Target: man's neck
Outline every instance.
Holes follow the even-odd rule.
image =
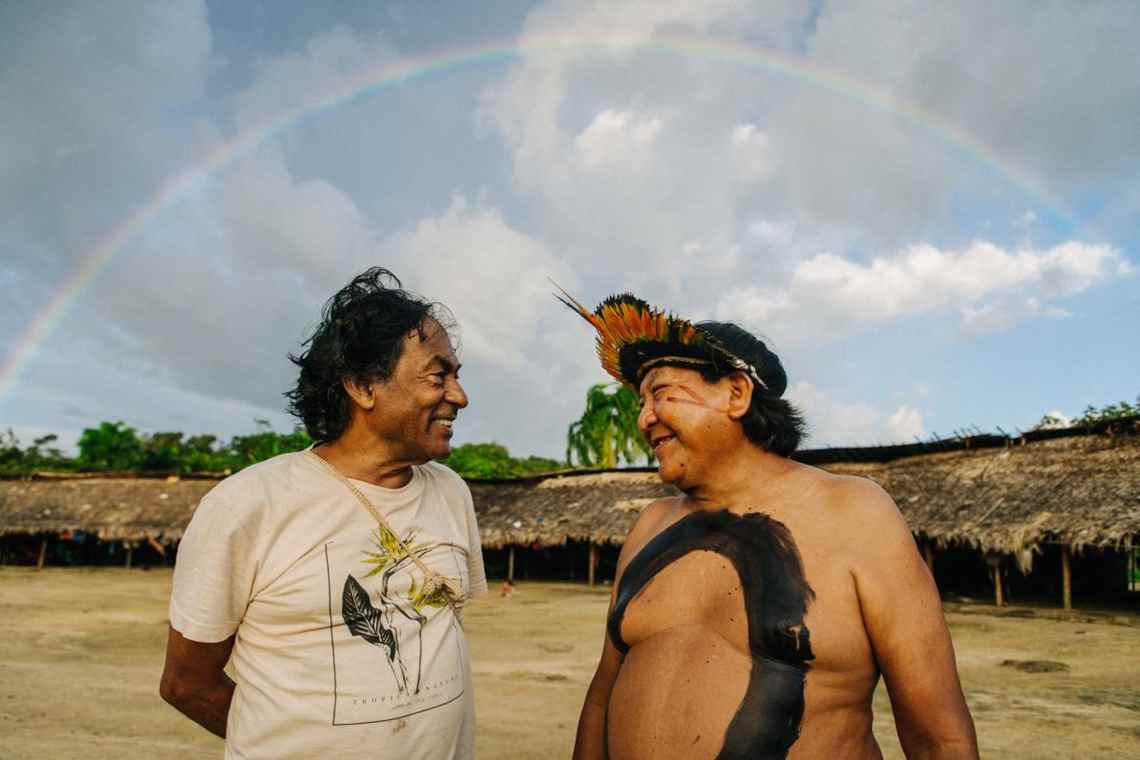
[[[423,462],[400,458],[393,448],[378,440],[368,432],[351,425],[337,440],[315,446],[313,451],[334,467],[344,476],[387,488],[399,488],[408,484],[412,477],[412,467]]]
[[[727,455],[717,458],[716,464],[703,472],[699,483],[682,489],[688,498],[702,508],[709,509],[731,506],[760,506],[757,502],[757,491],[773,495],[778,492],[785,477],[799,469],[798,464],[789,459],[771,454],[745,440],[739,446],[733,447]]]

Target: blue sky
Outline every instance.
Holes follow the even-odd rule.
[[[550,276],[589,304],[626,289],[688,317],[731,319],[766,337],[789,371],[789,397],[807,413],[814,446],[909,441],[966,427],[1026,429],[1043,415],[1137,398],[1140,309],[1140,68],[1134,57],[1140,7],[1129,1],[1080,3],[744,2],[738,0],[522,2],[478,3],[100,3],[4,4],[0,17],[0,311],[0,422],[23,439],[54,431],[65,444],[99,420],[123,420],[143,431],[249,433],[258,418],[288,430],[282,395],[294,377],[285,354],[297,350],[328,295],[366,266],[384,264],[414,290],[450,305],[462,329],[463,377],[473,402],[457,424],[458,442],[497,440],[519,454],[562,455],[566,426],[579,415],[587,386],[601,380],[588,329],[551,297]],[[430,65],[404,82],[365,87],[409,60]],[[67,285],[102,253],[105,260],[71,292]],[[475,48],[495,49],[491,56],[456,56]],[[356,97],[328,100],[358,82]]]

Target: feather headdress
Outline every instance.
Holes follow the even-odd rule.
[[[609,296],[592,312],[554,283],[561,293],[555,297],[592,325],[597,332],[596,347],[603,369],[618,381],[636,390],[645,373],[653,367],[663,365],[719,368],[726,372],[738,370],[747,373],[759,389],[768,390],[768,385],[761,379],[759,369],[733,353],[717,338],[688,321],[651,307],[648,303],[628,293]]]

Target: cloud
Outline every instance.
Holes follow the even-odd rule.
[[[1027,249],[1009,250],[981,240],[960,251],[945,251],[928,244],[911,246],[889,257],[878,257],[865,264],[830,253],[819,254],[796,265],[787,283],[777,288],[740,287],[729,291],[720,300],[715,311],[720,318],[763,324],[779,322],[793,335],[807,336],[795,324],[814,330],[816,319],[857,331],[861,325],[889,322],[924,314],[960,311],[964,328],[974,332],[1005,327],[1023,319],[1039,316],[1060,317],[1069,313],[1042,301],[1080,294],[1098,283],[1130,274],[1133,268],[1117,249],[1110,246],[1070,242],[1044,250]]]
[[[738,124],[732,131],[730,139],[733,159],[738,171],[738,176],[742,181],[749,182],[765,178],[771,173],[772,167],[771,145],[769,137],[754,124]]]
[[[53,282],[143,196],[193,152],[193,119],[170,119],[203,97],[213,56],[205,3],[192,1],[178,4],[151,4],[143,11],[130,2],[5,4],[0,29],[0,180],[0,226],[5,232],[4,248],[17,252],[4,265],[21,271],[21,290]]]
[[[440,216],[421,219],[410,233],[398,235],[383,246],[392,256],[406,261],[410,280],[420,283],[428,297],[439,300],[452,310],[460,324],[464,356],[516,369],[525,365],[527,349],[537,337],[540,317],[554,302],[550,277],[572,286],[573,276],[542,243],[511,227],[498,210],[456,195],[447,211]]]
[[[652,164],[654,158],[653,147],[664,126],[664,120],[660,117],[641,115],[631,111],[616,111],[608,109],[597,114],[587,128],[574,138],[573,142],[580,165],[588,171],[639,173]]]
[[[637,46],[673,36],[716,34],[735,40],[745,28],[759,38],[783,41],[798,12],[794,3],[772,5],[764,14],[746,2],[708,0],[704,2],[546,3],[529,14],[518,38],[524,55],[502,81],[484,90],[480,121],[502,139],[510,154],[514,189],[527,198],[537,224],[562,243],[562,254],[584,271],[617,261],[639,271],[628,285],[664,285],[677,292],[703,282],[700,262],[680,273],[674,266],[686,267],[686,251],[714,257],[720,274],[736,242],[738,205],[768,173],[770,147],[762,128],[747,117],[755,81],[745,67],[719,67],[714,78],[699,57],[647,51]],[[570,40],[570,44],[548,45],[550,40]]]
[[[903,404],[888,412],[869,402],[847,400],[810,382],[798,381],[790,386],[784,397],[803,413],[808,425],[808,435],[805,448],[911,443],[925,434],[924,417],[922,410],[907,404]]]
[[[916,409],[904,405],[899,407],[886,419],[886,431],[892,441],[904,441],[909,442],[917,438],[921,438],[924,433],[923,414]]]
[[[5,9],[0,44],[0,226],[6,258],[0,280],[5,334],[19,336],[93,247],[161,198],[170,181],[240,136],[262,141],[221,168],[208,163],[192,191],[167,201],[76,301],[4,408],[14,425],[85,425],[75,411],[153,425],[238,425],[277,408],[295,370],[288,362],[330,294],[370,264],[388,265],[413,289],[452,305],[464,331],[464,377],[474,399],[457,432],[466,440],[500,439],[523,451],[555,453],[589,383],[604,380],[593,355],[590,330],[550,299],[549,274],[588,302],[627,288],[685,315],[730,318],[759,327],[811,378],[827,378],[857,346],[845,337],[910,320],[953,322],[967,335],[999,331],[1032,319],[1061,329],[1076,297],[1099,290],[1128,309],[1126,277],[1140,196],[1135,189],[1140,84],[1132,60],[1140,7],[1124,1],[1078,5],[965,2],[946,7],[895,0],[857,0],[844,4],[731,0],[559,0],[534,5],[522,20],[503,11],[487,29],[518,29],[518,55],[505,63],[451,68],[344,99],[405,53],[421,61],[441,51],[403,26],[315,27],[312,18],[272,19],[246,36],[201,4],[60,3]],[[933,419],[926,400],[804,385],[793,387],[809,408],[818,442],[877,442],[923,430]],[[839,343],[835,352],[795,351],[824,333]],[[883,330],[882,354],[903,355],[897,331]],[[296,113],[331,98],[337,106],[297,121]],[[1045,206],[1079,198],[1071,219]],[[963,348],[980,377],[993,368]],[[464,39],[443,21],[438,40]]]
[[[238,94],[234,99],[235,118],[239,130],[267,122],[273,122],[288,114],[339,92],[347,94],[365,72],[377,70],[400,59],[397,50],[380,37],[361,34],[340,26],[311,39],[301,51],[287,52],[261,62],[257,67],[255,83]]]
[[[808,424],[808,447],[853,445],[875,439],[880,428],[880,413],[867,403],[843,403],[810,382],[799,381],[792,384],[785,393],[785,398],[802,412]]]

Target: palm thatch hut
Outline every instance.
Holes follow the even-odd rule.
[[[891,494],[907,519],[931,567],[946,563],[940,577],[952,580],[963,555],[984,571],[1000,605],[1007,570],[1014,567],[1027,575],[1046,554],[1060,573],[1062,605],[1071,607],[1073,559],[1092,549],[1134,569],[1133,541],[1140,535],[1140,418],[1086,428],[1035,432],[1018,436],[976,436],[902,446],[804,451],[795,458],[829,471],[872,478]],[[643,505],[676,492],[649,470],[565,472],[519,480],[471,482],[485,553],[502,556],[507,578],[515,576],[516,548],[527,553],[561,548],[573,552],[585,549],[588,582],[595,583],[602,553],[611,562]],[[201,497],[214,485],[215,480],[97,478],[0,481],[0,536],[40,536],[40,564],[49,538],[83,533],[130,546],[176,544]]]
[[[190,479],[176,478],[143,478],[120,476],[77,476],[57,477],[40,475],[31,479],[0,480],[0,563],[7,558],[10,540],[20,537],[37,539],[38,543],[37,565],[43,567],[50,541],[92,538],[100,542],[121,544],[129,567],[134,549],[145,544],[161,555],[166,555],[166,548],[180,539],[199,500],[218,483],[217,478]]]
[[[1113,550],[1131,555],[1132,540],[1140,534],[1140,437],[1125,426],[1107,430],[1050,431],[1016,438],[989,436],[910,446],[806,451],[796,457],[835,473],[867,477],[879,483],[898,503],[932,568],[938,551],[963,548],[985,558],[993,573],[996,601],[1002,602],[1002,571],[1012,563],[1026,575],[1047,547],[1059,547],[1065,608],[1071,605],[1071,562],[1073,555],[1087,549]],[[530,481],[472,484],[486,550],[510,546],[540,547],[565,545],[568,541],[587,542],[592,546],[620,545],[643,504],[674,492],[649,471],[566,473]]]

